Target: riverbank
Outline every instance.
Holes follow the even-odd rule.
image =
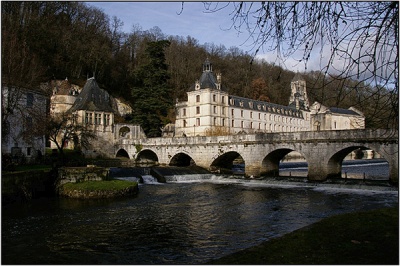
[[[208,264],[308,264],[370,264],[374,265],[389,264],[399,264],[399,212],[398,207],[338,215],[324,219],[316,223],[283,236],[266,242],[260,245],[246,249],[207,263]]]
[[[112,198],[123,197],[136,195],[138,192],[138,183],[120,180],[109,180],[105,181],[88,181],[77,183],[67,183],[60,186],[58,190],[58,194],[64,197],[84,199],[89,199]]]

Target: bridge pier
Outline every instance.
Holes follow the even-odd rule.
[[[309,181],[324,181],[326,180],[328,176],[328,172],[324,170],[320,167],[314,167],[309,165],[308,170],[308,175],[307,177]]]
[[[247,165],[246,163],[245,168],[245,176],[248,177],[259,177],[260,175],[260,167],[255,165]]]

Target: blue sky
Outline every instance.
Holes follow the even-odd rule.
[[[246,40],[246,34],[239,34],[233,29],[229,29],[231,22],[229,13],[234,7],[229,7],[215,13],[207,13],[202,2],[184,2],[182,8],[182,2],[87,2],[87,4],[101,9],[112,18],[114,15],[124,22],[123,31],[127,33],[131,32],[133,24],[137,24],[141,26],[143,30],[148,30],[157,25],[162,31],[166,35],[190,36],[198,40],[201,45],[207,43],[213,43],[217,45],[223,44],[228,49],[233,46],[235,46],[244,51],[250,52],[252,47],[250,42],[243,44]]]

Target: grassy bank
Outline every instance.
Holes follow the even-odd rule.
[[[307,227],[266,242],[260,245],[246,249],[206,264],[394,264],[399,265],[399,223],[398,208],[388,208],[373,211],[345,214],[328,218]]]

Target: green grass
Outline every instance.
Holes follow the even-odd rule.
[[[398,207],[371,211],[346,214],[334,216],[323,220],[307,227],[266,242],[260,245],[247,249],[208,263],[209,264],[375,264],[399,264],[399,226]]]
[[[109,181],[89,181],[77,183],[67,183],[63,185],[63,188],[67,190],[71,190],[92,191],[98,191],[102,190],[106,191],[113,190],[119,190],[127,188],[132,186],[136,186],[138,184],[135,182],[133,182],[121,180],[111,180]]]

